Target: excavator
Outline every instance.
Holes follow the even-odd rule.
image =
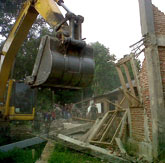
[[[54,90],[59,88],[64,89],[81,89],[87,87],[92,81],[94,73],[94,60],[92,47],[85,42],[82,38],[82,24],[84,19],[81,15],[76,15],[68,9],[63,0],[27,0],[24,4],[8,37],[3,46],[2,51],[0,54],[1,61],[0,70],[0,122],[16,120],[34,120],[35,108],[34,102],[35,96],[35,88],[50,88]],[[22,83],[11,78],[11,72],[17,53],[38,15],[42,16],[49,25],[53,27],[56,33],[54,37],[46,35],[41,40],[38,52],[32,73],[32,75],[27,77]],[[65,16],[63,16],[59,8],[62,7],[66,12]]]

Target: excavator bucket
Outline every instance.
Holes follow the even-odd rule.
[[[62,44],[59,40],[59,39],[48,36],[44,36],[41,41],[38,54],[36,60],[33,70],[32,76],[28,77],[25,81],[33,87],[54,87],[63,88],[78,89],[86,87],[91,83],[93,78],[94,72],[94,65],[95,65],[93,57],[93,49],[83,41],[76,40],[68,38],[67,42]]]

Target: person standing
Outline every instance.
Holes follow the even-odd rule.
[[[97,118],[98,113],[98,109],[94,103],[93,103],[91,107],[91,111],[90,109],[91,114],[91,118],[92,120],[96,120]]]

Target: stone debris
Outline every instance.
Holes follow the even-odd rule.
[[[101,159],[106,161],[125,162],[130,162],[120,156],[122,156],[121,152],[116,152],[107,148],[102,148],[95,145],[89,144],[89,140],[90,136],[99,123],[100,122],[100,118],[98,118],[95,122],[91,122],[73,121],[73,120],[69,122],[68,121],[64,119],[53,120],[50,126],[49,137],[52,141],[57,142],[67,147],[71,148],[80,152],[86,153],[93,156]],[[52,151],[51,148],[54,148],[54,144],[52,144],[49,140],[42,154],[40,162],[36,162],[39,163],[44,163],[46,159],[48,160],[50,156]],[[49,149],[50,147],[50,150],[46,150]]]

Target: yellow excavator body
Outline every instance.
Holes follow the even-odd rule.
[[[49,25],[53,26],[56,32],[55,37],[45,36],[42,38],[33,71],[31,76],[26,78],[26,83],[31,87],[46,87],[53,88],[76,89],[81,89],[88,86],[92,81],[94,73],[94,67],[93,50],[82,38],[82,30],[81,26],[84,20],[83,16],[76,15],[69,10],[64,4],[63,0],[27,0],[24,4],[16,21],[3,47],[1,54],[4,58],[1,65],[0,70],[0,115],[3,119],[14,120],[31,120],[34,118],[35,110],[34,106],[31,104],[31,113],[25,112],[21,112],[23,106],[26,111],[27,109],[24,104],[29,100],[25,99],[21,99],[21,95],[18,98],[21,104],[17,103],[12,103],[13,93],[13,81],[10,77],[11,70],[18,51],[20,47],[27,35],[31,27],[35,21],[38,15],[41,15]],[[64,17],[56,4],[63,7],[67,12]],[[15,93],[14,97],[17,95]]]

